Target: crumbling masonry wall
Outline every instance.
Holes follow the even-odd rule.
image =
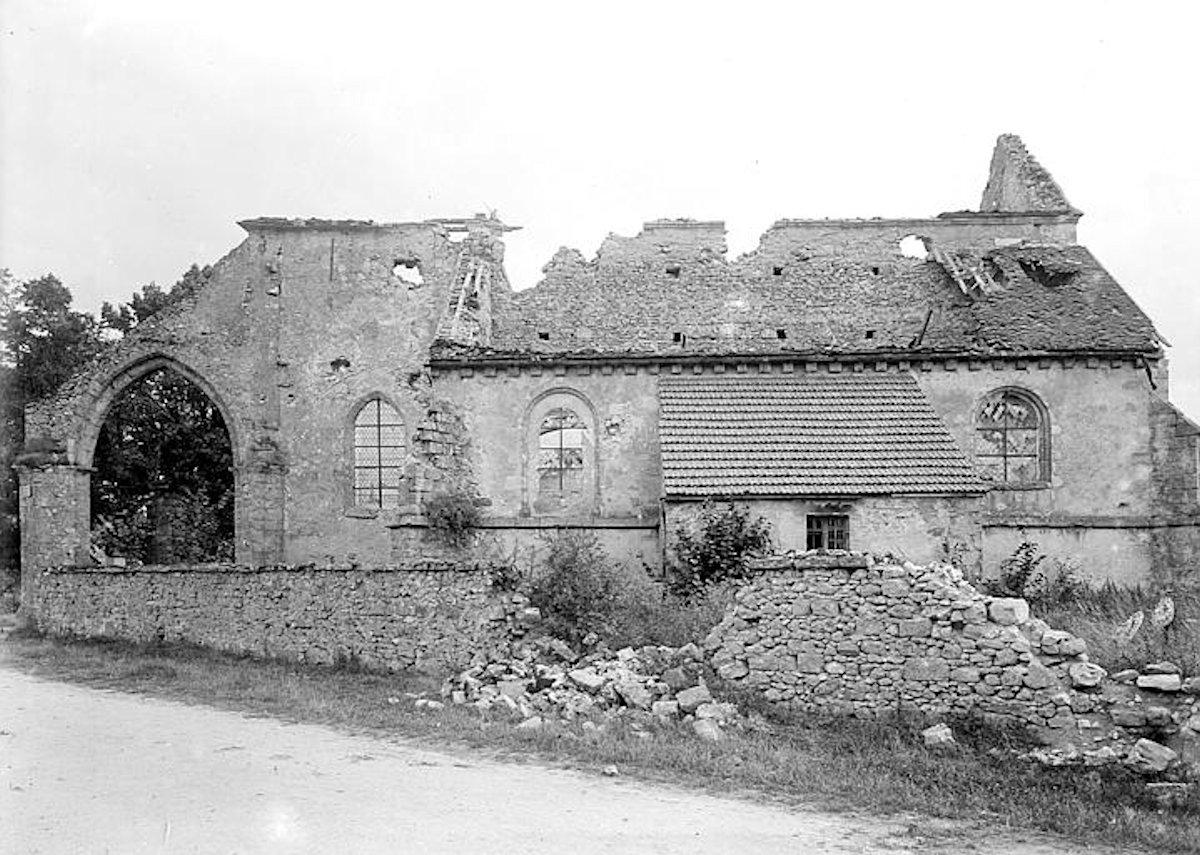
[[[752,563],[759,574],[737,592],[735,604],[705,642],[720,677],[761,689],[769,700],[804,709],[870,716],[908,709],[934,714],[981,712],[1076,737],[1089,731],[1085,716],[1102,707],[1099,697],[1072,686],[1099,683],[1104,671],[1086,661],[1086,642],[1030,618],[1025,601],[985,597],[963,581],[960,573],[949,566],[876,563],[867,555],[807,555],[761,559]]]
[[[347,566],[269,566],[257,568],[231,565],[53,568],[40,572],[33,611],[39,628],[53,635],[122,639],[137,642],[184,642],[241,654],[321,664],[351,661],[376,670],[418,669],[439,672],[467,666],[477,654],[504,655],[512,638],[521,635],[527,601],[519,595],[500,593],[492,587],[488,568],[476,565],[433,564],[369,569]]]

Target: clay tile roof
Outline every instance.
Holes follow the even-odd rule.
[[[738,495],[835,496],[894,494],[982,494],[988,489],[972,468],[910,374],[850,374],[736,375],[662,377],[660,392],[660,428],[665,492],[670,496],[734,496]]]

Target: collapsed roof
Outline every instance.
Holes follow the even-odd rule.
[[[653,220],[633,239],[610,234],[593,260],[564,247],[544,269],[544,280],[528,290],[492,289],[489,334],[467,341],[444,337],[435,346],[433,359],[700,354],[724,355],[793,354],[803,355],[950,354],[976,357],[1080,353],[1158,354],[1161,343],[1149,319],[1087,249],[1075,243],[1075,225],[1080,215],[1016,136],[999,137],[979,212],[955,212],[923,220],[782,220],[767,230],[756,250],[732,261],[726,258],[724,223],[687,220]]]

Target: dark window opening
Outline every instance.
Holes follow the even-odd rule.
[[[672,338],[673,342],[679,344],[681,347],[686,346],[687,339],[686,334],[676,331],[678,332],[674,332]]]
[[[875,330],[865,330],[865,339],[873,339],[875,335]]]
[[[538,337],[540,340],[547,341],[549,340],[550,336],[549,332],[539,332]]]
[[[405,448],[404,425],[398,412],[387,402],[377,398],[369,401],[359,410],[354,423],[354,501],[356,505],[386,509],[399,507]]]
[[[681,267],[678,265],[670,265],[666,267],[666,273],[670,276],[677,278],[681,275]]]
[[[807,549],[828,549],[849,550],[849,516],[832,514],[809,514],[807,518],[807,537],[806,541]]]
[[[775,266],[773,269],[773,276],[782,276],[785,269],[781,266]]]
[[[786,330],[782,329],[777,329],[776,334],[777,338],[781,340],[785,340],[787,338],[787,334]]]
[[[872,266],[871,271],[872,275],[878,276],[880,273],[880,267],[876,266]]]

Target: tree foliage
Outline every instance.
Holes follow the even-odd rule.
[[[233,536],[233,483],[232,452],[225,423],[215,404],[196,386],[173,371],[164,369],[151,373],[122,392],[110,408],[97,442],[92,480],[92,512],[96,525],[96,540],[106,552],[153,563],[231,560]]]
[[[225,556],[232,541],[232,480],[228,437],[218,412],[201,391],[177,375],[158,374],[128,389],[113,404],[97,448],[93,495],[93,515],[102,525],[97,538],[112,548],[118,532],[128,543],[121,552],[138,557],[182,532],[188,535],[169,549],[182,561]],[[79,371],[113,339],[119,339],[160,311],[195,294],[211,276],[211,268],[193,265],[170,290],[151,283],[131,295],[128,304],[103,304],[99,317],[72,309],[71,290],[52,274],[18,283],[7,270],[0,270],[0,485],[0,565],[15,566],[20,559],[16,478],[10,465],[25,443],[24,405],[53,393],[62,383]],[[148,428],[134,426],[143,417]]]

